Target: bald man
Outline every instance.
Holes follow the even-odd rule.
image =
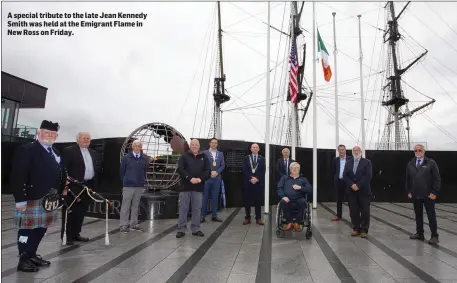
[[[367,237],[370,221],[370,205],[372,194],[371,190],[372,168],[371,161],[362,157],[361,148],[358,146],[354,146],[352,150],[353,156],[353,160],[347,160],[343,173],[343,177],[349,189],[348,195],[351,220],[353,227],[353,231],[351,236],[355,237],[360,235],[363,239]]]
[[[199,237],[204,237],[203,233],[200,229],[202,202],[202,196],[205,184],[205,181],[209,179],[211,175],[211,169],[210,162],[203,152],[200,152],[200,144],[197,139],[193,139],[190,144],[190,148],[189,152],[183,153],[180,157],[178,163],[178,172],[181,178],[181,187],[179,195],[179,217],[176,238],[181,238],[185,236],[185,232],[187,228],[187,216],[191,205],[192,211],[191,227],[192,235]]]
[[[265,158],[259,155],[259,148],[258,144],[251,144],[251,154],[247,156],[244,161],[243,167],[244,179],[244,199],[246,215],[244,220],[243,225],[247,225],[251,223],[251,206],[255,206],[255,217],[257,225],[265,225],[261,218],[261,208],[262,194],[264,190],[265,184],[265,173],[266,167]]]

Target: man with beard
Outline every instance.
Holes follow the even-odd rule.
[[[279,158],[276,163],[276,171],[278,174],[278,182],[284,176],[289,176],[290,174],[290,165],[296,160],[290,159],[290,152],[288,148],[284,148],[282,151],[282,158]]]
[[[359,235],[363,238],[367,237],[370,221],[370,205],[372,193],[371,191],[372,167],[371,161],[361,156],[361,148],[358,146],[354,146],[352,151],[353,155],[353,159],[347,161],[344,170],[343,177],[349,189],[348,195],[351,220],[353,227],[353,232],[351,235],[355,237]]]
[[[441,185],[441,179],[438,167],[434,160],[425,156],[425,150],[423,145],[419,144],[414,147],[415,158],[407,164],[406,173],[406,183],[405,185],[408,198],[412,200],[414,206],[416,225],[416,234],[410,236],[410,239],[424,240],[423,217],[423,207],[425,206],[431,232],[431,237],[428,243],[431,244],[438,244],[439,242],[437,230],[437,223],[435,209],[435,201]]]
[[[76,136],[77,144],[66,148],[62,151],[63,162],[67,171],[68,176],[82,182],[88,187],[93,189],[97,178],[97,165],[96,152],[92,149],[88,148],[91,142],[90,134],[86,132],[81,132]],[[66,245],[72,245],[76,241],[88,242],[89,238],[80,235],[85,214],[90,204],[90,197],[88,197],[86,193],[83,193],[79,200],[76,201],[72,206],[68,214],[67,227],[67,238]],[[62,207],[62,218],[61,239],[63,236],[65,223],[66,207]],[[80,192],[82,187],[75,185],[71,189],[77,196]],[[67,194],[67,203],[71,203],[74,199],[73,197]]]
[[[57,190],[58,195],[62,192],[66,182],[66,173],[59,154],[57,150],[52,147],[57,137],[57,132],[59,128],[59,124],[44,120],[41,125],[37,133],[38,140],[34,142],[23,145],[18,148],[13,159],[11,178],[11,186],[13,190],[16,206],[14,218],[15,226],[19,229],[18,234],[19,263],[17,269],[18,271],[31,272],[37,272],[41,266],[49,266],[50,262],[42,259],[40,255],[36,254],[39,245],[49,226],[57,220],[57,210],[49,211],[45,210],[43,204],[43,198],[53,189]]]

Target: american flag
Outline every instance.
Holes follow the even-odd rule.
[[[297,82],[298,67],[295,49],[295,40],[290,41],[292,46],[291,45],[290,64],[290,80],[289,84],[290,88],[290,92],[291,102],[295,104],[297,103],[298,99],[297,100],[298,92],[298,80]]]

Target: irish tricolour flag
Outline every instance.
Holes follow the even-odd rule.
[[[324,77],[327,82],[329,82],[332,76],[332,72],[329,63],[329,54],[324,44],[320,35],[319,30],[318,32],[318,51],[319,51],[321,55],[322,65],[324,73]]]

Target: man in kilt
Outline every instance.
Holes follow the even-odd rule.
[[[54,123],[44,120],[41,125],[37,133],[38,140],[34,142],[23,145],[18,148],[13,159],[11,178],[11,185],[14,195],[16,206],[14,218],[14,224],[19,229],[18,235],[19,262],[17,271],[34,272],[38,271],[40,266],[49,266],[50,262],[43,259],[40,255],[36,254],[39,245],[49,226],[57,220],[57,209],[50,211],[45,210],[43,204],[45,196],[49,194],[52,188],[56,190],[59,195],[62,192],[66,183],[66,173],[61,161],[59,153],[52,146],[56,139],[59,127],[58,123]]]

